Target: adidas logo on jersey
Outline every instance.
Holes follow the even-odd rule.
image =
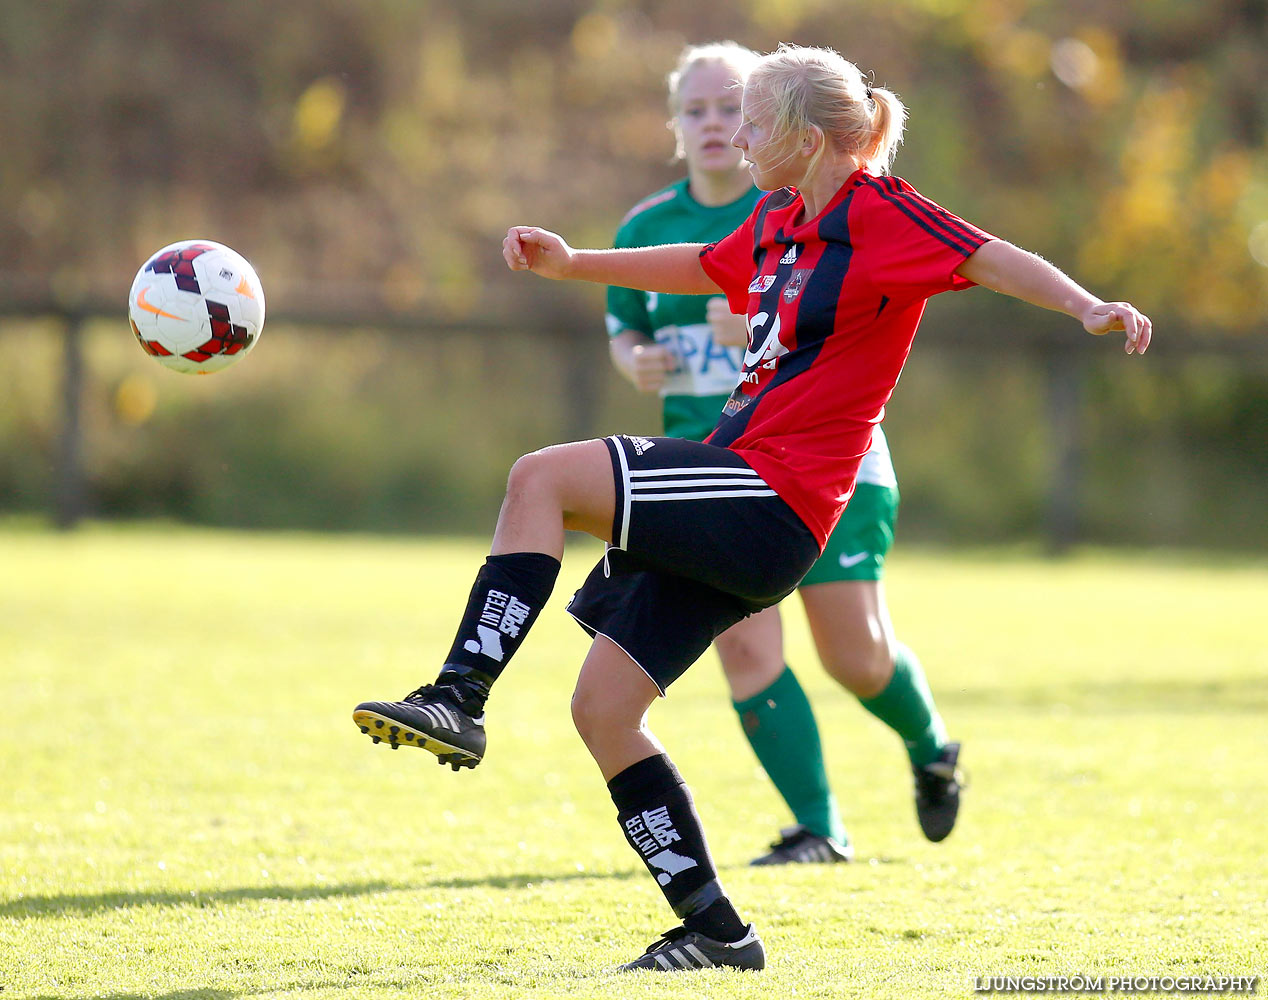
[[[627,440],[631,443],[637,455],[641,456],[646,451],[654,447],[655,442],[645,437],[626,435]]]
[[[798,255],[797,245],[791,245],[780,259],[779,264],[792,264],[796,262]]]

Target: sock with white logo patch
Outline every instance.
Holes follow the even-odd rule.
[[[747,929],[723,892],[690,794],[675,766],[666,755],[659,754],[637,762],[614,776],[607,784],[625,837],[656,880],[670,905],[688,928],[715,939],[730,942],[741,940]]]
[[[476,697],[482,705],[490,684],[496,679],[519,647],[552,592],[561,567],[560,561],[545,553],[518,552],[489,556],[477,575],[453,645],[445,660],[442,682],[461,685],[463,677],[475,676],[482,683],[467,686],[466,696]]]

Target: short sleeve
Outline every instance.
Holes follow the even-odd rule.
[[[635,330],[649,337],[653,336],[652,325],[646,307],[646,293],[618,286],[609,286],[607,290],[605,319],[608,335],[614,338],[626,330]]]
[[[974,283],[955,273],[956,269],[981,246],[996,237],[961,219],[920,194],[899,178],[886,176],[867,180],[869,196],[861,230],[868,251],[861,258],[867,262],[869,280],[884,294],[897,299],[926,298],[939,292],[972,287]]]
[[[651,338],[655,335],[648,310],[646,292],[619,286],[607,286],[605,320],[609,337],[615,337],[627,330],[634,330]],[[637,241],[631,239],[626,226],[618,230],[613,246],[619,248],[640,245]]]
[[[748,309],[749,288],[754,272],[754,234],[755,220],[762,207],[764,197],[741,226],[723,239],[705,246],[700,254],[701,264],[706,274],[723,292],[733,313],[743,315]]]

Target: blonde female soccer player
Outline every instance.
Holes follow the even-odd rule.
[[[549,447],[519,458],[512,468],[491,547],[438,678],[397,702],[365,702],[353,711],[354,722],[376,740],[425,748],[456,767],[477,765],[485,752],[484,709],[489,689],[524,640],[554,585],[569,528],[606,540],[610,547],[568,607],[593,640],[571,701],[574,722],[608,785],[623,833],[682,922],[622,969],[763,968],[765,948],[721,888],[687,785],[647,726],[647,709],[728,627],[790,594],[817,560],[854,488],[856,476],[904,364],[928,297],[978,284],[1069,315],[1094,334],[1124,331],[1127,354],[1144,353],[1152,335],[1150,320],[1130,303],[1101,300],[1046,262],[951,214],[887,172],[901,135],[905,110],[893,92],[868,86],[856,67],[830,50],[785,45],[756,63],[746,82],[736,143],[764,197],[741,227],[717,243],[579,251],[546,229],[515,225],[503,240],[503,256],[512,270],[683,295],[725,294],[732,308],[747,315],[750,336],[740,380],[707,442],[622,435]]]
[[[895,638],[881,580],[885,558],[893,540],[899,500],[898,484],[884,433],[878,424],[860,467],[853,496],[820,557],[798,588],[819,655],[829,673],[903,740],[915,776],[917,817],[926,836],[938,842],[951,832],[959,810],[958,744],[949,742],[918,658]],[[828,781],[816,718],[795,673],[785,663],[779,610],[771,607],[746,618],[716,638],[715,645],[745,737],[797,821],[753,865],[849,861],[854,851]],[[613,243],[618,247],[717,241],[742,225],[760,197],[738,149],[729,142],[739,125],[743,81],[759,55],[731,41],[686,47],[667,80],[677,155],[685,164],[687,177],[640,201],[624,218]],[[660,294],[613,286],[607,292],[607,326],[613,363],[638,390],[661,395],[665,435],[703,440],[711,431],[740,374],[748,333],[744,317],[733,314],[723,297]]]

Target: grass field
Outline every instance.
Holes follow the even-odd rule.
[[[768,944],[766,972],[618,976],[604,970],[633,956],[675,920],[620,834],[604,785],[571,726],[567,702],[585,638],[560,609],[599,551],[585,543],[571,550],[555,599],[489,703],[490,752],[479,769],[455,774],[418,750],[372,747],[348,717],[359,699],[398,696],[433,675],[484,547],[477,543],[94,528],[63,536],[15,526],[0,530],[0,793],[0,998],[122,998],[671,997],[961,997],[986,975],[1265,974],[1268,957],[1268,563],[1091,553],[1053,564],[1017,552],[927,553],[900,547],[891,561],[888,591],[900,634],[921,653],[972,781],[957,832],[941,846],[923,842],[913,817],[909,774],[897,739],[827,681],[814,663],[799,607],[788,609],[789,656],[818,708],[830,770],[861,859],[851,866],[750,869],[744,864],[789,820],[744,743],[711,653],[653,711],[652,722],[692,786],[727,888]]]

